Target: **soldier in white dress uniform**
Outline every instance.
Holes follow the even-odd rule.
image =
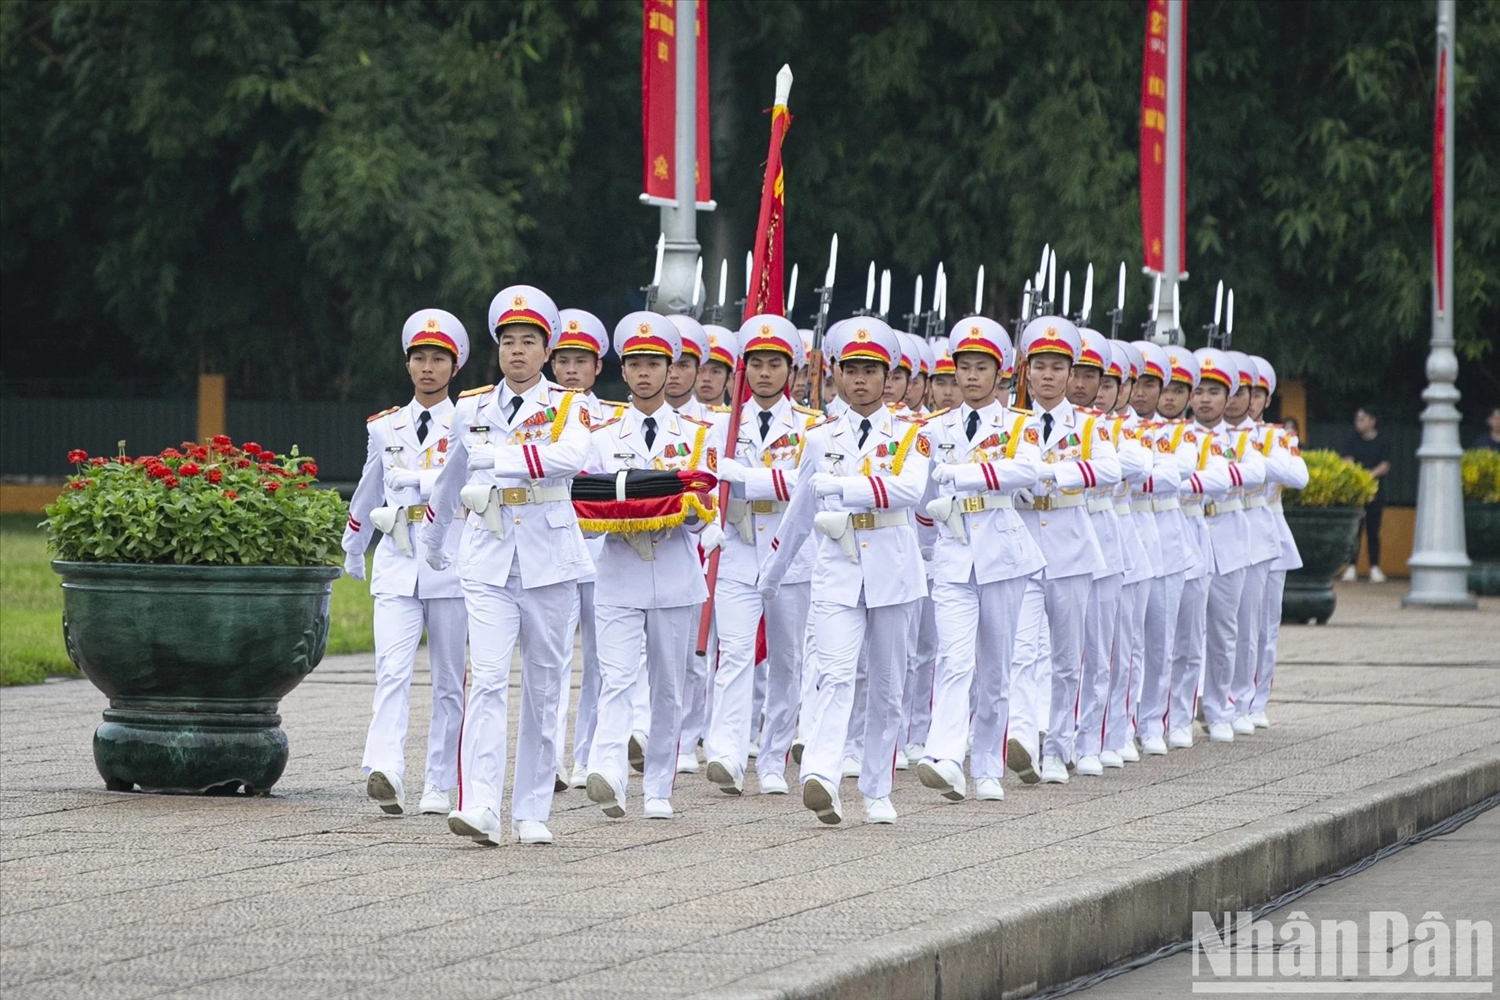
[[[450,312],[424,308],[408,318],[401,333],[402,346],[417,395],[412,402],[369,417],[367,457],[350,505],[347,528],[343,538],[346,574],[364,580],[364,556],[377,526],[384,536],[376,549],[370,584],[374,605],[376,688],[362,765],[368,794],[388,814],[404,812],[405,743],[409,716],[409,691],[417,648],[426,629],[433,688],[421,813],[446,814],[451,807],[450,794],[457,785],[457,751],[462,712],[466,620],[461,589],[454,571],[430,569],[415,552],[413,531],[421,527],[426,502],[447,457],[446,440],[454,407],[447,394],[450,381],[468,358],[469,344],[465,328]],[[450,549],[456,548],[457,530],[445,540]]]
[[[907,674],[903,687],[903,730],[896,759],[896,770],[907,770],[914,756],[918,761],[924,754],[930,726],[938,639],[933,601],[931,596],[933,569],[931,561],[924,559],[923,568],[929,593],[920,600],[913,622],[909,646]],[[897,331],[903,346],[903,354],[911,359],[912,370],[902,412],[914,418],[926,419],[930,414],[925,405],[932,361],[931,348],[920,337]],[[932,527],[920,509],[913,510],[919,529]]]
[[[523,844],[552,843],[548,825],[555,780],[557,704],[571,665],[572,641],[569,619],[580,579],[592,569],[571,502],[569,483],[589,457],[589,415],[577,394],[542,378],[542,368],[561,331],[561,319],[551,299],[533,286],[517,285],[502,290],[489,305],[489,328],[496,341],[503,382],[461,394],[448,439],[449,460],[435,487],[423,538],[430,566],[444,567],[452,560],[443,540],[460,505],[467,509],[457,564],[469,619],[471,671],[460,749],[458,806],[447,819],[451,832],[491,846],[502,842],[499,817],[506,767],[508,694],[512,654],[519,641],[521,694],[511,815],[513,835]]]
[[[1034,407],[1026,425],[1037,430],[1040,439],[1043,465],[1037,486],[1022,496],[1021,516],[1046,558],[1046,567],[1029,581],[1027,589],[1039,591],[1050,654],[1024,688],[1029,704],[1013,698],[1011,727],[1014,742],[1008,744],[1010,763],[1027,782],[1067,783],[1067,762],[1073,754],[1087,605],[1093,576],[1105,570],[1105,561],[1087,506],[1086,490],[1111,488],[1121,477],[1120,462],[1105,425],[1067,400],[1064,393],[1082,346],[1077,328],[1063,317],[1045,316],[1032,320],[1023,332],[1019,346]],[[1041,720],[1041,689],[1050,690],[1047,731],[1039,770],[1030,757]]]
[[[681,731],[683,685],[701,605],[707,594],[699,548],[709,553],[724,541],[718,525],[692,517],[681,524],[633,534],[609,533],[598,561],[595,603],[601,683],[596,729],[588,763],[587,794],[611,819],[625,816],[628,743],[633,734],[631,695],[640,673],[649,672],[650,732],[656,736],[644,748],[643,772],[644,816],[649,819],[672,819],[671,797],[679,751],[673,736]],[[590,473],[616,473],[631,469],[715,471],[722,444],[709,424],[684,416],[665,404],[669,369],[681,354],[682,337],[668,317],[636,311],[618,321],[613,340],[632,399],[622,416],[593,429]]]
[[[909,513],[926,491],[930,450],[917,421],[901,419],[882,403],[888,375],[899,359],[899,342],[888,326],[876,317],[857,317],[829,331],[829,348],[837,357],[849,410],[808,430],[798,480],[769,561],[762,568],[760,586],[763,597],[773,601],[803,542],[816,529],[811,597],[817,677],[811,702],[803,704],[803,731],[807,741],[800,761],[804,804],[826,823],[840,823],[844,812],[839,796],[840,758],[851,723],[864,731],[862,766],[858,781],[868,823],[893,823],[897,816],[890,802],[911,620],[918,600],[926,591],[918,539]],[[856,670],[862,648],[869,654],[864,717],[851,720]]]
[[[1027,579],[1046,563],[1039,547],[1014,510],[1014,491],[1032,487],[1042,471],[1038,430],[1026,428],[1029,412],[1004,406],[994,396],[1010,345],[1006,331],[992,320],[975,315],[959,320],[949,333],[949,352],[964,399],[961,405],[926,422],[924,430],[934,455],[926,511],[934,527],[932,590],[937,630],[937,655],[928,741],[916,772],[923,785],[956,802],[967,793],[963,764],[972,724],[973,742],[970,767],[977,799],[996,801],[1004,798],[1005,736],[1009,713],[1010,668],[1015,630]]]
[[[812,546],[804,545],[796,554],[774,601],[764,601],[757,588],[759,566],[768,559],[797,477],[809,426],[819,419],[818,412],[794,405],[784,392],[792,373],[804,364],[801,339],[789,320],[770,314],[747,318],[738,335],[751,397],[744,405],[733,459],[720,459],[719,477],[732,485],[726,521],[729,530],[720,558],[714,605],[719,631],[719,661],[713,684],[713,714],[705,744],[708,780],[730,795],[742,793],[750,743],[760,737],[756,768],[762,794],[787,794],[784,772],[798,713],[804,639],[809,612]],[[753,674],[757,631],[763,616],[766,630],[767,668],[764,732],[754,711]]]

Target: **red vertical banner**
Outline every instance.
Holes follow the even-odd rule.
[[[1435,105],[1433,149],[1433,232],[1437,311],[1440,315],[1445,310],[1444,291],[1445,200],[1446,134],[1447,47],[1442,47],[1439,53]]]
[[[1160,273],[1166,271],[1164,262],[1168,51],[1168,0],[1148,0],[1143,62],[1139,140],[1140,172],[1140,197],[1144,264],[1146,269]],[[1186,5],[1182,4],[1183,24],[1179,80],[1179,193],[1179,271],[1185,270],[1186,227],[1185,223]]]
[[[784,315],[784,178],[781,157],[781,145],[790,122],[789,111],[784,104],[776,104],[772,110],[771,138],[764,180],[750,275],[750,292],[745,302],[742,322],[754,315],[769,313]]]
[[[675,186],[676,38],[676,0],[643,0],[642,84],[643,194],[654,202],[675,203]],[[695,33],[696,38],[697,114],[695,163],[696,201],[702,203],[710,200],[710,153],[707,1],[698,0]]]

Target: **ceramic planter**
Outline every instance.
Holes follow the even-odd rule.
[[[1286,506],[1284,512],[1304,565],[1300,570],[1288,571],[1282,605],[1282,622],[1299,624],[1314,620],[1325,625],[1337,606],[1332,583],[1334,576],[1347,565],[1354,547],[1363,514],[1362,508]]]
[[[1500,504],[1489,504],[1466,502],[1464,508],[1467,554],[1472,563],[1468,575],[1468,588],[1476,594],[1492,596],[1500,595]]]

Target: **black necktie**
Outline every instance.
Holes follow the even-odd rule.
[[[1048,443],[1053,429],[1054,418],[1050,412],[1044,412],[1043,417],[1043,444]]]
[[[760,427],[760,435],[763,441],[767,437],[770,427],[772,416],[771,411],[766,411],[762,410],[758,415]]]
[[[859,426],[860,430],[860,434],[857,447],[863,447],[871,429],[871,423],[869,419],[865,417],[861,422]]]
[[[642,423],[646,447],[649,453],[653,446],[656,436],[656,422],[654,417],[646,417]]]
[[[979,415],[977,411],[971,411],[966,420],[966,436],[971,442],[977,432],[979,421]]]
[[[508,422],[513,423],[523,401],[523,397],[517,393],[512,399],[510,405],[510,412],[508,418]]]
[[[424,443],[429,430],[429,423],[431,419],[431,415],[429,411],[423,410],[418,419],[417,436],[419,443]]]

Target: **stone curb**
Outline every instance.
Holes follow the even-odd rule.
[[[1348,794],[1212,836],[1110,872],[1086,875],[1020,898],[846,948],[838,954],[789,964],[695,996],[698,1000],[1010,1000],[1092,973],[1189,937],[1193,910],[1221,913],[1249,909],[1346,866],[1500,791],[1500,744]]]

